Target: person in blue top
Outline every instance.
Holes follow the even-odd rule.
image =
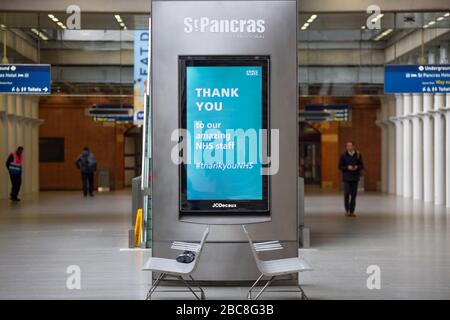
[[[346,143],[346,151],[341,155],[339,163],[339,169],[342,173],[342,178],[344,185],[344,203],[346,212],[346,216],[355,217],[354,211],[355,211],[357,191],[358,189],[358,184],[361,176],[361,172],[364,168],[364,166],[361,154],[357,149],[356,151],[355,144],[350,141]]]
[[[21,187],[22,177],[23,152],[24,148],[20,145],[15,152],[11,153],[7,159],[6,164],[9,173],[12,186],[10,195],[10,199],[15,202],[20,201],[18,197],[19,192]]]
[[[82,188],[84,197],[87,197],[88,192],[92,198],[94,190],[94,173],[97,167],[97,163],[95,155],[90,151],[88,147],[85,147],[80,155],[76,158],[75,163],[76,167],[80,170],[81,174],[82,182]],[[89,188],[88,186],[89,183]]]

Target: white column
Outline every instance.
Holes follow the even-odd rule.
[[[24,194],[31,194],[31,182],[32,168],[31,164],[28,160],[28,154],[31,153],[32,146],[31,141],[32,141],[31,132],[31,122],[32,124],[31,115],[31,97],[27,96],[23,96],[23,114],[26,118],[23,124],[24,126],[23,131],[24,129],[24,134],[23,145],[25,149],[26,153],[26,158],[24,154],[25,160],[23,166],[24,166],[23,171],[24,169],[23,176],[23,188]]]
[[[8,154],[14,151],[17,146],[17,135],[16,124],[17,120],[15,116],[16,112],[16,100],[14,95],[7,95],[6,99],[7,105],[6,104],[8,116],[7,114],[8,138],[8,143],[7,152]],[[8,195],[10,194],[11,186],[10,180],[8,177],[7,181],[8,187],[7,185]]]
[[[444,94],[436,93],[434,96],[434,108],[433,112],[434,120],[434,196],[435,194],[434,201],[435,205],[440,205],[444,204],[445,183],[444,179],[445,171],[445,159],[444,157],[445,153],[444,146],[445,142],[444,137],[444,122],[442,114],[440,109],[444,108],[445,99]]]
[[[31,104],[32,111],[31,114],[31,118],[34,120],[32,125],[31,134],[32,140],[31,138],[32,149],[30,152],[29,160],[31,164],[31,174],[32,172],[31,179],[31,192],[35,193],[39,192],[39,126],[41,125],[41,121],[38,119],[39,115],[39,97],[33,97]]]
[[[388,139],[388,190],[389,194],[395,194],[396,180],[396,172],[395,168],[396,164],[396,143],[395,122],[391,120],[395,117],[395,106],[396,102],[395,97],[396,96],[390,95],[388,99],[389,104],[388,105],[387,115]]]
[[[433,105],[433,94],[426,93],[424,96],[423,105],[424,113],[423,118],[424,158],[424,202],[434,202],[434,130],[434,126],[432,113]],[[435,54],[433,50],[429,50],[427,57],[427,64],[435,64]]]
[[[388,137],[389,147],[389,157],[388,162],[389,178],[388,191],[391,195],[396,193],[396,130],[395,123],[391,121],[389,124],[388,129],[389,134],[388,132],[389,139]]]
[[[444,112],[445,116],[446,125],[445,126],[446,138],[445,140],[446,148],[445,159],[446,157],[445,164],[445,173],[446,179],[445,177],[446,185],[446,199],[445,203],[447,208],[450,208],[450,95],[448,94],[447,93],[446,100],[446,107]]]
[[[418,200],[423,200],[423,145],[422,126],[419,115],[422,111],[422,104],[423,100],[421,94],[413,94],[413,113],[412,124],[413,140],[412,147],[413,161],[412,166],[413,180],[413,199]]]
[[[406,198],[412,198],[412,127],[410,117],[412,109],[412,94],[403,94],[403,115],[402,119],[403,123],[403,196]]]
[[[445,107],[443,111],[445,118],[445,177],[445,206],[450,209],[450,95],[448,92],[445,96]],[[440,53],[441,53],[440,62],[444,64],[448,64],[448,48],[441,46]]]
[[[403,165],[403,127],[401,119],[403,111],[403,95],[396,95],[396,115],[395,119],[396,135],[396,196],[403,196],[403,169],[402,171]]]
[[[8,151],[9,153],[14,151],[17,146],[17,138],[16,121],[17,123],[16,117],[13,116],[16,114],[16,101],[15,96],[11,95],[7,95],[7,113],[12,116],[8,116]]]
[[[21,194],[30,193],[39,191],[39,163],[38,158],[39,130],[39,126],[41,122],[38,118],[38,107],[39,97],[31,97],[8,95],[0,95],[0,159],[4,165],[7,155],[15,150],[19,144],[25,147],[24,157],[25,157],[23,177],[23,185],[21,189]],[[7,198],[10,190],[10,183],[7,170],[0,170],[0,198]]]
[[[8,134],[7,103],[7,95],[0,95],[0,166],[6,160],[8,153]],[[0,169],[0,199],[8,198],[8,181],[9,179],[7,171],[5,167],[1,166]]]
[[[433,127],[432,116],[430,112],[432,107],[433,99],[433,94],[424,94],[423,107],[424,110],[423,115],[423,149],[424,155],[423,159],[424,163],[424,202],[430,202],[434,201],[434,140]]]
[[[388,178],[389,180],[388,171],[388,151],[389,153],[388,144],[388,129],[387,122],[389,122],[387,113],[388,109],[387,101],[386,97],[383,97],[381,103],[381,108],[378,114],[378,118],[377,123],[381,130],[381,192],[388,193]]]
[[[442,109],[445,105],[445,94],[439,93],[434,94],[434,107],[433,111],[434,119],[434,143],[435,147],[434,152],[434,191],[435,195],[434,202],[437,205],[445,204],[445,150],[444,121],[442,113]],[[447,57],[446,47],[442,46],[439,49],[440,54],[439,61],[440,64],[446,63]]]
[[[450,124],[449,119],[447,115],[448,111],[450,99],[450,94],[444,94],[444,104],[440,111],[442,115],[443,127],[443,136],[444,140],[443,149],[443,170],[442,174],[443,184],[443,204],[450,208],[450,183],[449,172],[450,168],[447,164],[449,152],[450,132],[449,128]],[[440,64],[449,64],[448,55],[448,45],[440,45]]]

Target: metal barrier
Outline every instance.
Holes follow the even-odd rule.
[[[129,247],[135,247],[134,239],[135,237],[135,228],[136,216],[139,209],[143,209],[143,196],[141,188],[141,176],[132,179],[132,196],[131,219],[131,227],[129,230]]]
[[[301,247],[306,248],[310,247],[310,230],[309,228],[305,226],[305,216],[304,193],[304,178],[300,177],[298,179],[298,212],[299,234],[299,243]]]
[[[110,190],[110,180],[109,169],[100,169],[98,172],[98,191],[101,192],[109,192]]]

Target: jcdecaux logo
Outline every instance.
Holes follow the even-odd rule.
[[[202,33],[239,33],[262,34],[265,32],[265,20],[261,19],[211,19],[208,17],[201,17],[197,18],[189,17],[184,17],[184,32],[187,33],[199,32]]]
[[[237,206],[237,204],[229,203],[217,203],[217,202],[212,204],[212,208],[236,208]]]

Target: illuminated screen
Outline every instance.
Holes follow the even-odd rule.
[[[268,143],[266,137],[268,126],[268,75],[269,61],[268,57],[241,56],[211,57],[188,56],[180,58],[180,127],[186,130],[185,161],[180,168],[180,212],[231,212],[260,213],[269,211],[268,196],[268,176],[262,173],[264,156],[267,156]]]

